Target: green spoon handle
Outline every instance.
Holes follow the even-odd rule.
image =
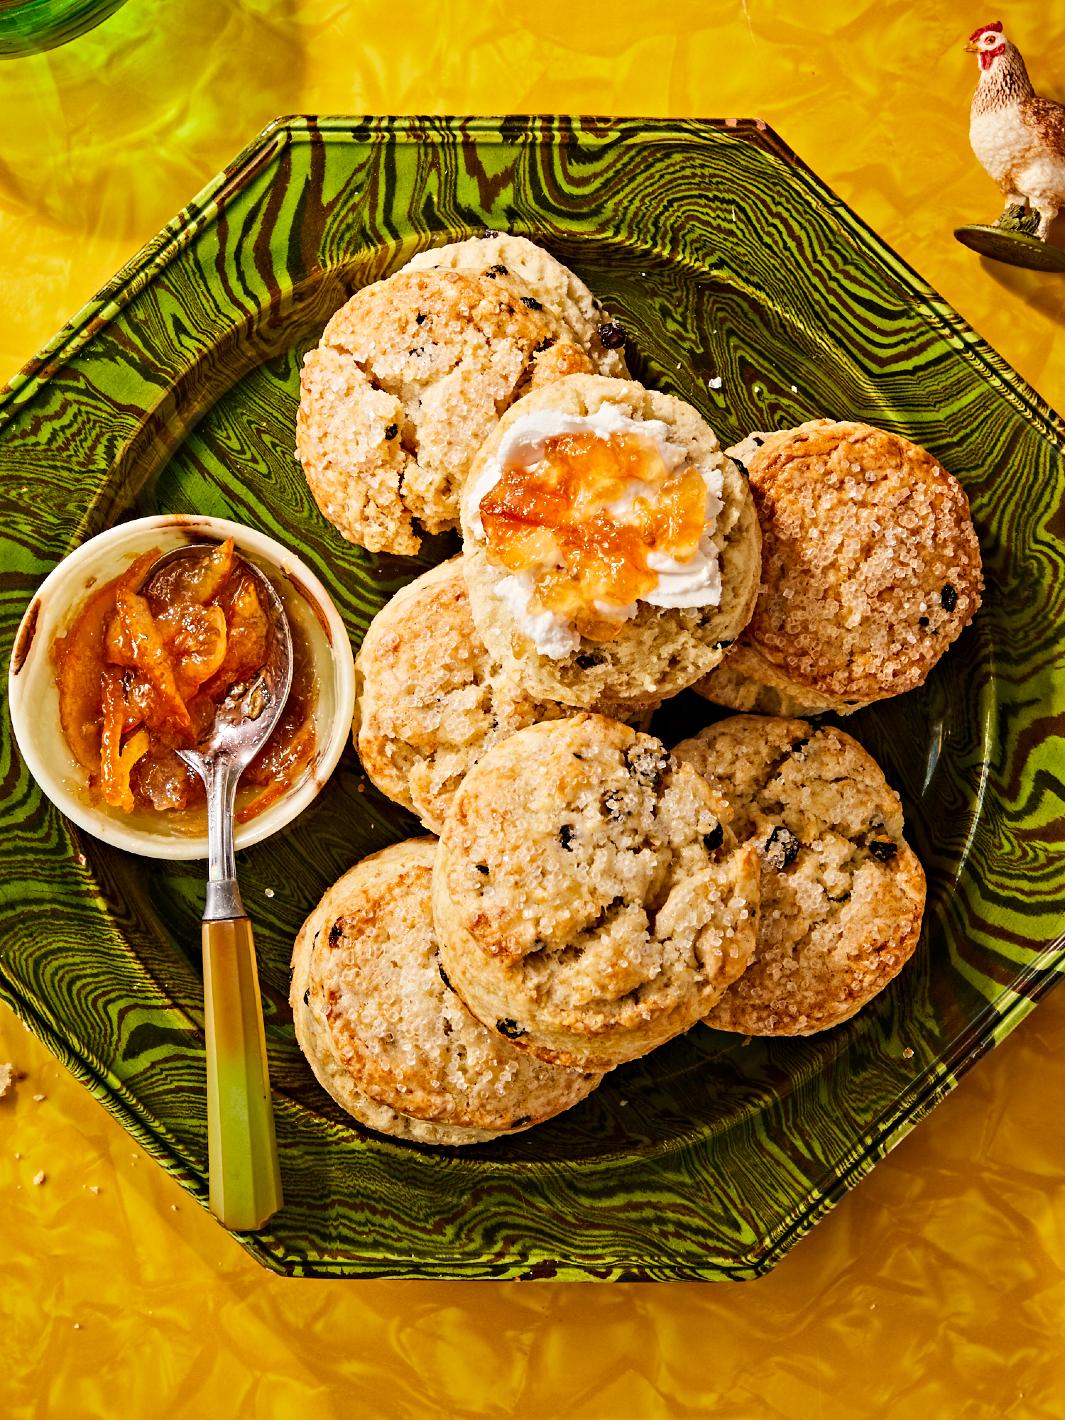
[[[206,1034],[210,1209],[226,1228],[237,1232],[259,1229],[283,1204],[252,925],[247,916],[202,922],[202,938]]]

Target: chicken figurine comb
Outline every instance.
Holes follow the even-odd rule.
[[[1051,271],[1065,271],[1065,251],[1047,242],[1048,227],[1065,204],[1065,106],[1036,94],[1020,52],[1007,37],[999,20],[975,30],[964,48],[978,58],[979,81],[971,103],[970,140],[975,155],[1005,196],[1005,208],[994,225],[965,225],[954,230],[957,240],[982,254],[1013,265]]]

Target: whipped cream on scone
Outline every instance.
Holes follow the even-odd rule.
[[[692,406],[635,383],[573,374],[526,396],[508,410],[473,462],[460,500],[468,582],[477,629],[494,656],[530,693],[580,706],[633,702],[674,694],[714,666],[748,619],[757,590],[760,540],[753,505],[743,476],[721,452],[715,435]]]
[[[662,419],[633,419],[615,404],[603,404],[593,414],[579,415],[547,409],[529,411],[511,424],[493,457],[486,460],[467,491],[471,534],[486,544],[493,558],[493,538],[481,516],[482,503],[511,503],[532,481],[535,491],[560,493],[563,460],[570,465],[577,480],[586,472],[584,484],[566,506],[552,510],[562,523],[558,534],[502,579],[496,591],[540,652],[557,660],[578,647],[581,636],[572,618],[546,608],[538,597],[538,580],[569,562],[579,576],[583,541],[600,530],[617,541],[634,533],[641,562],[647,574],[633,600],[612,599],[610,582],[589,602],[596,613],[607,620],[626,621],[636,615],[638,600],[659,607],[719,606],[722,577],[712,531],[722,507],[723,478],[718,468],[692,470],[701,481],[701,527],[695,547],[676,546],[675,529],[653,527],[655,505],[670,499],[689,465],[688,450],[670,437],[669,427]]]

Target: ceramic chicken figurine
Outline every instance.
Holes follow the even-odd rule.
[[[975,155],[1006,196],[1006,209],[1030,207],[1039,217],[1033,236],[1045,242],[1049,225],[1065,204],[1065,106],[1035,94],[1020,52],[1004,34],[1001,21],[980,27],[971,36],[965,50],[977,54],[980,68],[979,82],[971,104],[970,141]]]

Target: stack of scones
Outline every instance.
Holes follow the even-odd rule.
[[[303,926],[293,952],[292,1002],[298,1040],[322,1086],[354,1117],[375,1130],[429,1144],[468,1145],[525,1129],[578,1103],[611,1070],[701,1023],[747,1035],[806,1035],[845,1022],[898,974],[918,944],[925,896],[924,871],[904,840],[901,802],[870,755],[847,733],[803,716],[847,713],[918,686],[979,609],[980,552],[963,489],[931,456],[905,439],[862,424],[824,420],[748,438],[727,453],[695,407],[630,379],[622,331],[578,277],[526,238],[489,233],[415,256],[399,273],[357,292],[331,320],[303,370],[296,450],[317,505],[344,537],[372,551],[414,554],[421,530],[461,529],[463,553],[408,584],[372,621],[357,657],[356,747],[372,782],[419,818],[429,832],[360,861],[331,888]],[[688,687],[737,712],[670,749],[645,731],[655,707]]]

